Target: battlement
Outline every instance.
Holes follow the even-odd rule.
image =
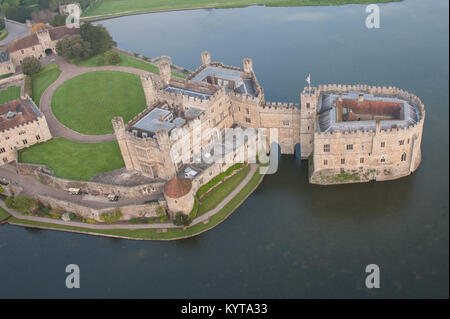
[[[259,106],[258,107],[258,111],[268,113],[266,112],[275,113],[300,113],[300,106],[301,105],[292,103],[272,102],[266,102],[266,103]]]

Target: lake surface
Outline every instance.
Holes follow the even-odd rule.
[[[299,102],[299,95],[305,84],[306,74],[311,73],[313,85],[335,83],[398,86],[421,97],[427,110],[422,147],[423,161],[416,174],[397,181],[325,187],[309,185],[306,176],[306,163],[283,155],[278,173],[266,177],[261,185],[231,217],[215,229],[192,239],[172,242],[139,242],[8,226],[0,227],[0,266],[3,274],[0,286],[0,297],[134,297],[165,298],[228,297],[287,298],[335,297],[413,298],[448,297],[449,293],[449,127],[448,0],[408,0],[401,3],[381,5],[381,29],[365,29],[365,6],[278,8],[257,7],[217,10],[200,10],[140,15],[101,21],[110,31],[120,47],[149,56],[170,55],[175,64],[194,70],[201,63],[200,51],[209,50],[214,61],[240,66],[243,57],[252,57],[255,71],[269,101]],[[81,290],[65,289],[65,266],[73,262],[81,267]],[[382,288],[369,290],[365,286],[365,266],[374,263],[380,266]]]

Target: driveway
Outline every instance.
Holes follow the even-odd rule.
[[[6,29],[8,30],[8,34],[4,39],[0,40],[0,46],[8,44],[10,42],[27,35],[30,33],[30,28],[23,24],[17,22],[13,22],[9,20],[5,20],[6,24]]]

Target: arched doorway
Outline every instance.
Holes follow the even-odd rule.
[[[52,55],[53,54],[53,50],[51,48],[47,48],[45,51],[46,56]]]

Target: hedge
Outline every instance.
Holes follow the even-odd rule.
[[[27,93],[30,98],[31,96],[32,98],[33,94],[32,77],[28,75],[25,78],[25,80],[24,91],[26,95]]]

